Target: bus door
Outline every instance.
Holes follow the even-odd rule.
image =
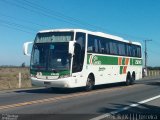
[[[86,35],[85,33],[77,32],[76,35],[76,40],[74,52],[73,59],[72,69],[72,73],[73,77],[76,77],[78,82],[82,80],[80,79],[83,79],[83,75],[82,71],[84,63],[85,51],[85,41]]]

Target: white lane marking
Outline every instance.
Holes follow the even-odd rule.
[[[146,103],[153,100],[160,98],[160,95],[153,97],[139,102],[136,104],[132,104],[126,107],[119,109],[115,111],[113,111],[109,113],[104,114],[94,118],[90,119],[91,120],[100,120],[110,116],[118,113],[129,109],[133,107],[139,106],[140,105],[144,103]]]

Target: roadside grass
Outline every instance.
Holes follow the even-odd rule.
[[[19,88],[19,73],[21,73],[21,78],[22,82],[21,84],[21,88],[27,88],[32,87],[31,84],[30,76],[29,72],[29,68],[27,67],[21,68],[23,67],[0,67],[0,90],[9,89],[15,89]],[[145,80],[150,79],[159,79],[160,77],[160,71],[158,70],[152,71],[154,70],[150,71],[149,72],[149,73],[147,77],[141,78]]]
[[[5,89],[14,89],[19,87],[19,73],[21,73],[21,77],[22,81],[21,88],[26,88],[31,87],[31,82],[29,78],[29,68],[25,67],[26,68],[18,67],[0,67],[0,90]]]

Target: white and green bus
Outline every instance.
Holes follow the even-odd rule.
[[[40,86],[52,87],[65,88],[86,87],[86,90],[90,90],[93,89],[94,85],[99,85],[111,83],[124,82],[128,85],[132,84],[138,79],[142,78],[142,63],[141,44],[137,42],[133,42],[125,40],[120,37],[99,32],[95,32],[79,29],[57,29],[53,30],[46,30],[38,32],[35,38],[31,54],[30,69],[31,80],[33,85]],[[28,42],[24,44],[24,54],[28,56],[28,45],[32,42]]]

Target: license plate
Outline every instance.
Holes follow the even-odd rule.
[[[45,85],[51,85],[51,82],[44,82]]]

